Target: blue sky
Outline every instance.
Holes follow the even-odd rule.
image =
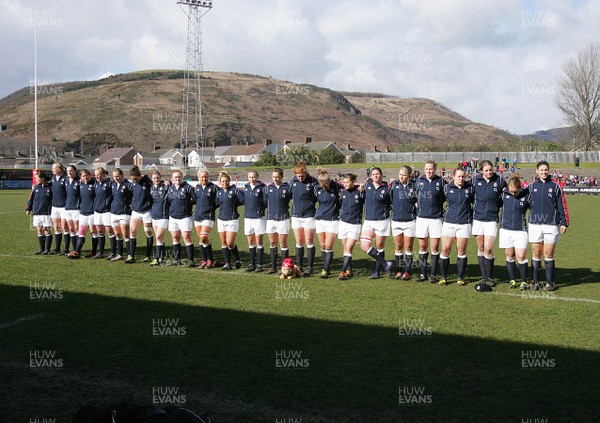
[[[239,0],[213,0],[214,7],[204,18],[204,66],[206,70],[251,73],[347,91],[377,92],[402,97],[426,97],[440,102],[470,119],[521,134],[562,125],[563,121],[552,101],[563,61],[591,43],[600,41],[600,3],[583,0],[445,0],[383,0],[379,1],[331,0],[324,2],[313,0],[267,0],[251,2]],[[184,68],[186,16],[174,0],[108,0],[97,2],[0,0],[2,36],[0,40],[0,98],[33,82],[33,23],[38,26],[39,69],[38,78],[41,83],[59,83],[64,81],[94,79],[106,74],[158,68]]]

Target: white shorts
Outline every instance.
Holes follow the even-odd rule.
[[[322,220],[316,220],[316,233],[333,233],[338,234],[339,226],[339,221],[337,220],[332,221]]]
[[[471,224],[456,224],[444,222],[442,226],[442,237],[461,238],[466,238],[468,239],[471,235]]]
[[[307,229],[315,229],[316,227],[316,221],[314,217],[301,218],[299,217],[292,217],[291,219],[292,225],[292,229],[298,229],[302,228]]]
[[[266,225],[266,233],[277,233],[281,235],[289,235],[290,225],[288,218],[284,220],[278,220],[280,221],[272,220],[267,220]]]
[[[176,219],[171,217],[169,219],[168,230],[171,232],[181,231],[184,232],[191,232],[193,224],[193,220],[191,216],[180,219]]]
[[[46,227],[50,227],[52,226],[51,219],[50,215],[34,215],[33,218],[33,226],[36,227],[41,227],[39,226]]]
[[[80,214],[79,221],[79,225],[88,227],[94,225],[94,216],[93,214],[89,215],[86,215]]]
[[[441,218],[437,219],[423,218],[417,217],[416,222],[416,227],[415,236],[418,238],[441,238],[443,222]]]
[[[261,218],[244,218],[244,234],[247,236],[254,234],[257,235],[262,235],[266,233],[266,227],[267,221],[265,217]]]
[[[50,214],[51,219],[59,219],[66,220],[66,209],[63,207],[56,207],[52,206],[51,209],[51,216]]]
[[[498,223],[494,221],[486,222],[474,220],[472,225],[472,229],[471,233],[476,236],[481,235],[493,237],[497,237],[498,227]]]
[[[66,218],[64,218],[68,221],[78,221],[80,218],[80,211],[78,210],[66,210]]]
[[[152,212],[148,211],[141,213],[132,210],[131,219],[136,219],[141,220],[145,224],[151,223],[152,221],[151,213]]]
[[[346,222],[340,221],[338,229],[338,239],[345,239],[350,238],[356,240],[360,239],[361,224],[351,224]]]
[[[164,229],[168,229],[169,223],[169,219],[152,219],[152,223],[153,227],[163,228]]]
[[[416,231],[416,221],[411,221],[403,222],[393,221],[392,219],[391,223],[392,235],[395,237],[403,234],[404,236],[409,237],[415,237]]]
[[[549,244],[556,244],[558,240],[559,236],[559,225],[531,224],[530,224],[529,229],[528,241],[531,243],[538,243],[543,242]]]
[[[239,219],[231,220],[225,220],[217,219],[217,224],[218,232],[233,232],[237,233],[239,230]]]
[[[504,249],[509,248],[526,249],[528,245],[528,235],[527,231],[523,231],[509,230],[500,228],[499,233],[499,247]]]
[[[111,214],[112,227],[117,227],[122,224],[126,224],[128,225],[130,223],[131,215],[121,214]]]
[[[362,229],[363,232],[370,229],[374,230],[376,236],[389,236],[390,232],[390,219],[386,219],[384,220],[366,220],[363,222]]]
[[[210,220],[206,219],[208,220],[196,221],[194,221],[194,227],[200,227],[202,226],[212,228],[214,227],[214,220]]]
[[[109,212],[101,213],[95,212],[94,215],[94,222],[95,226],[111,226],[111,213]]]

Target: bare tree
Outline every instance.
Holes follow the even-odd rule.
[[[579,134],[580,144],[576,146],[577,149],[581,148],[587,151],[597,146],[598,142],[597,137],[599,133],[600,113],[600,44],[594,43],[578,53],[577,57],[566,60],[563,64],[562,69],[563,73],[557,78],[558,88],[554,100],[555,104],[564,115],[568,123],[576,127]]]

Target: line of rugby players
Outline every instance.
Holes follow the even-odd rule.
[[[134,165],[127,180],[120,169],[113,170],[111,180],[103,168],[96,168],[94,177],[85,169],[78,176],[75,166],[53,165],[51,178],[40,171],[27,204],[26,212],[33,215],[33,224],[37,229],[39,249],[35,254],[54,254],[79,259],[89,228],[92,245],[88,258],[104,259],[106,234],[109,240],[108,260],[136,262],[137,232],[142,224],[146,235],[145,261],[154,266],[167,263],[164,239],[167,230],[172,234],[173,264],[181,264],[182,239],[190,268],[196,266],[192,227],[199,238],[200,268],[211,268],[216,265],[209,237],[216,219],[225,271],[242,266],[236,238],[239,227],[239,206],[244,205],[244,233],[248,239],[249,263],[245,271],[262,272],[264,263],[263,235],[268,234],[270,261],[267,273],[277,273],[278,255],[283,260],[289,256],[288,237],[291,223],[296,242],[296,262],[305,277],[313,273],[316,251],[314,236],[316,232],[321,248],[322,278],[330,277],[334,242],[340,238],[344,249],[340,280],[353,277],[352,262],[354,246],[358,240],[361,250],[374,259],[375,267],[370,279],[378,279],[384,274],[403,280],[412,279],[414,237],[418,239],[418,280],[448,285],[449,257],[455,242],[457,250],[457,284],[464,287],[469,236],[475,235],[481,278],[478,283],[494,286],[494,246],[500,222],[499,247],[505,250],[510,287],[541,289],[541,261],[544,256],[546,283],[544,290],[554,290],[554,249],[560,234],[566,232],[569,222],[568,212],[562,190],[549,176],[549,164],[544,161],[537,163],[537,179],[524,190],[517,174],[507,182],[494,172],[491,161],[481,160],[478,174],[467,182],[465,169],[457,168],[449,184],[436,173],[436,162],[426,161],[421,177],[411,181],[412,169],[408,166],[401,167],[396,180],[386,183],[380,168],[372,168],[369,179],[359,186],[356,175],[348,173],[338,183],[320,168],[317,177],[311,176],[303,162],[297,164],[290,182],[283,181],[283,169],[274,168],[268,185],[258,180],[258,172],[250,171],[244,188],[238,188],[227,173],[221,172],[217,185],[211,182],[207,171],[198,171],[198,183],[187,183],[179,171],[174,171],[171,181],[163,182],[158,171],[144,177]],[[395,246],[394,261],[386,261],[384,247],[391,230]],[[528,284],[528,261],[526,255],[528,243],[532,246],[532,285]],[[54,229],[55,248],[51,249],[53,240],[51,225]]]

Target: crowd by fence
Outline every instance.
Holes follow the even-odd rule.
[[[536,163],[542,160],[557,164],[564,163],[575,163],[576,159],[579,159],[580,163],[591,162],[600,162],[600,151],[553,152],[531,151],[519,152],[394,152],[390,153],[378,152],[366,152],[366,163],[419,163],[432,159],[439,163],[456,163],[464,161],[470,161],[475,158],[479,160],[486,159],[494,162],[496,157],[502,158],[506,157],[511,163],[516,159],[518,163]]]

